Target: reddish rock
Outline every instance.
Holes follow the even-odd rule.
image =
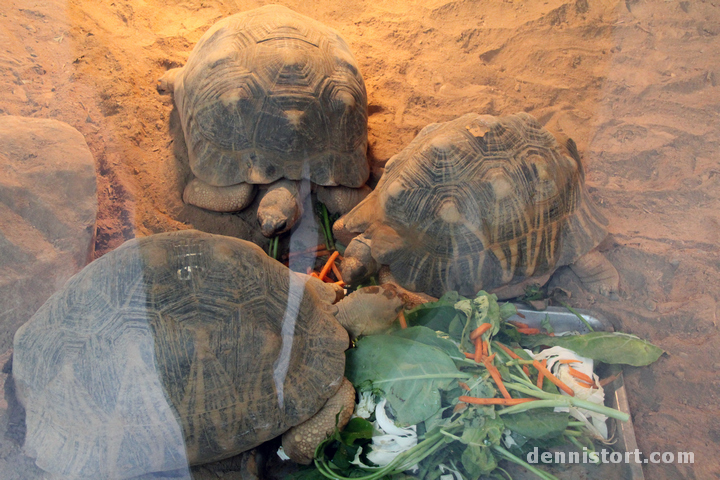
[[[81,269],[94,255],[97,202],[94,160],[82,135],[68,124],[54,120],[5,116],[0,116],[0,353],[12,346],[14,333],[67,279]]]

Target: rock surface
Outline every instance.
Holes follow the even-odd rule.
[[[3,116],[0,119],[0,352],[4,352],[12,346],[14,333],[67,279],[81,269],[94,255],[97,202],[94,159],[82,135],[68,124],[56,120]]]

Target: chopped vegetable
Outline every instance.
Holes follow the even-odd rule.
[[[481,398],[466,396],[461,396],[457,399],[462,402],[480,405],[515,405],[531,401],[538,400],[533,398]]]
[[[354,418],[350,433],[336,432],[316,449],[315,464],[317,473],[329,479],[396,480],[414,478],[419,480],[476,479],[482,476],[498,476],[498,461],[503,460],[521,465],[542,479],[550,480],[556,477],[524,461],[527,452],[567,444],[581,448],[591,446],[594,438],[607,439],[606,417],[627,421],[627,414],[604,406],[602,390],[589,358],[564,353],[555,347],[535,352],[518,347],[540,338],[554,340],[561,338],[535,334],[533,328],[523,324],[510,326],[505,323],[514,313],[514,307],[498,304],[495,296],[481,291],[473,300],[451,292],[433,304],[422,305],[398,317],[401,327],[390,334],[361,337],[347,353],[346,376],[355,385],[360,397],[356,413],[366,419]],[[330,259],[319,276],[324,277],[333,266]]]

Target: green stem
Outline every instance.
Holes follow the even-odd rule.
[[[562,433],[565,435],[569,437],[578,437],[583,435],[583,433],[575,430],[567,429]]]
[[[499,411],[499,415],[517,413],[537,408],[556,407],[575,407],[602,414],[609,417],[625,422],[629,420],[629,415],[611,408],[574,397],[549,393],[535,387],[531,388],[521,385],[507,382],[509,383],[505,383],[506,388],[514,390],[541,399],[537,401],[529,402],[509,407]]]
[[[560,303],[572,313],[578,317],[585,325],[590,331],[590,332],[594,332],[593,328],[585,318],[569,305],[566,303],[561,301]]]
[[[323,203],[320,204],[323,218],[323,229],[325,234],[328,250],[334,250],[335,248],[332,232],[330,225],[329,215],[327,209],[327,208]]]
[[[385,383],[392,383],[405,380],[435,379],[438,378],[462,378],[467,379],[474,378],[474,376],[467,373],[458,372],[457,373],[431,374],[407,376],[396,378],[390,378],[381,380],[373,381],[373,385],[377,385]]]
[[[492,448],[507,460],[522,466],[531,472],[535,474],[543,480],[559,480],[557,477],[544,471],[537,468],[511,453],[502,447],[498,445],[493,445]]]

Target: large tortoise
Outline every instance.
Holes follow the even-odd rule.
[[[390,160],[376,190],[334,225],[335,234],[347,247],[342,268],[343,279],[354,282],[374,272],[382,265],[388,265],[393,276],[404,288],[438,296],[451,289],[470,296],[482,289],[495,292],[503,299],[522,294],[530,283],[544,284],[558,267],[569,264],[590,291],[610,294],[618,289],[617,271],[595,248],[606,235],[605,220],[593,204],[585,188],[583,167],[574,143],[569,138],[560,142],[527,113],[502,117],[468,114],[449,122],[429,125],[401,152]]]
[[[388,327],[403,304],[392,287],[371,287],[355,292],[335,305],[336,289],[307,275],[294,273],[265,254],[258,246],[238,239],[187,230],[133,240],[91,263],[51,297],[15,335],[13,373],[20,401],[26,408],[27,435],[25,449],[41,468],[61,478],[106,479],[131,477],[149,472],[168,471],[232,456],[282,434],[285,450],[295,461],[309,463],[316,445],[335,427],[336,414],[342,409],[341,422],[350,419],[356,394],[343,375],[348,336]]]
[[[335,210],[346,214],[370,190],[364,185],[370,174],[366,156],[367,142],[367,102],[365,86],[355,60],[347,45],[337,32],[316,21],[279,5],[270,5],[224,18],[209,29],[195,46],[183,68],[169,70],[159,81],[158,91],[173,93],[188,149],[190,166],[195,178],[185,187],[183,201],[206,209],[223,212],[239,211],[247,207],[256,195],[257,185],[272,185],[262,194],[257,217],[264,235],[273,236],[290,229],[302,213],[302,196],[309,194],[309,188],[300,188],[298,182],[304,178],[320,186],[318,195]]]

